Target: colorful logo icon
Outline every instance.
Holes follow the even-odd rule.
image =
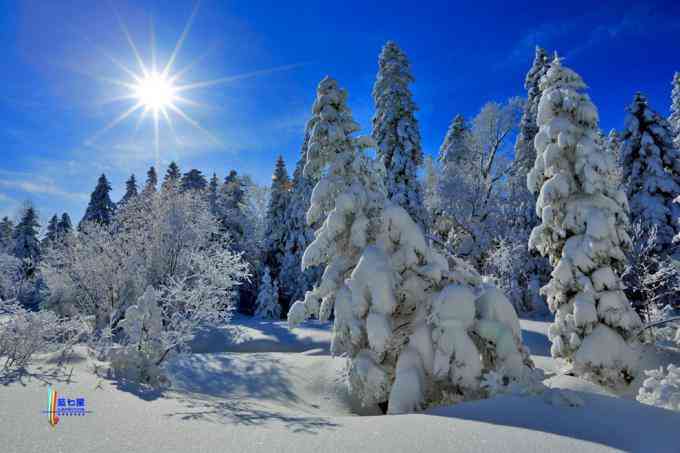
[[[48,407],[47,411],[49,423],[52,427],[56,427],[60,419],[57,413],[57,397],[58,395],[56,391],[52,390],[52,388],[48,386]]]
[[[48,415],[48,419],[50,426],[55,427],[59,422],[61,417],[66,416],[83,416],[92,411],[86,410],[86,403],[85,398],[68,398],[60,395],[50,387],[48,387],[48,403],[47,410],[43,412]]]

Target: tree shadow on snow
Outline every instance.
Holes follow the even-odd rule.
[[[504,396],[482,401],[463,403],[457,405],[430,409],[427,415],[462,419],[535,431],[587,441],[626,451],[677,452],[677,430],[680,425],[680,414],[655,407],[641,404],[636,401],[583,392],[576,392],[586,403],[581,407],[568,407],[554,406],[545,402],[541,396],[527,397]]]
[[[183,420],[202,420],[216,423],[252,426],[265,426],[271,424],[281,424],[292,431],[299,433],[315,434],[324,429],[334,429],[340,425],[326,418],[317,416],[291,415],[258,406],[249,402],[235,401],[212,401],[204,399],[180,399],[187,407],[187,411],[177,411],[166,415],[166,417],[173,418],[177,417]]]
[[[271,355],[248,354],[246,358],[238,354],[191,354],[174,359],[168,366],[168,372],[173,383],[172,390],[166,396],[175,398],[187,407],[187,411],[177,411],[166,415],[170,417],[178,417],[183,420],[206,420],[210,422],[250,425],[265,425],[269,423],[279,423],[296,432],[314,433],[323,428],[331,428],[337,425],[322,417],[298,415],[290,415],[270,408],[253,400],[266,401],[272,406],[288,407],[297,403],[302,403],[296,394],[291,391],[292,384],[288,378],[283,364]]]
[[[316,338],[296,334],[295,330],[289,329],[285,322],[265,320],[254,318],[239,317],[234,320],[233,324],[227,327],[213,328],[208,327],[198,330],[190,344],[191,352],[196,353],[206,353],[229,352],[243,353],[262,352],[277,352],[290,353],[303,352],[311,350],[321,350],[325,353],[330,353],[330,334],[328,340],[320,340]],[[328,331],[330,325],[314,322],[302,323],[300,328],[309,330]],[[244,328],[260,332],[261,338],[250,338]]]
[[[531,355],[538,355],[547,357],[551,357],[550,351],[551,345],[550,341],[547,336],[539,332],[523,329],[521,330],[523,343],[529,348]]]

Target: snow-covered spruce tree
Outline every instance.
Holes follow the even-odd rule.
[[[425,226],[426,217],[417,177],[418,168],[422,163],[423,157],[420,134],[415,114],[417,107],[412,98],[409,86],[414,80],[411,73],[410,64],[404,52],[393,42],[389,41],[384,46],[379,57],[379,69],[372,93],[376,109],[373,119],[373,130],[372,135],[377,145],[378,154],[386,170],[386,186],[388,198],[405,209],[420,225]]]
[[[452,258],[452,266],[428,246],[422,231],[403,208],[386,199],[382,166],[365,156],[362,149],[372,144],[368,137],[356,138],[351,135],[359,129],[346,105],[346,94],[333,79],[326,77],[318,85],[304,175],[320,178],[314,189],[307,217],[308,223],[321,223],[304,254],[303,266],[327,264],[321,282],[290,310],[287,318],[292,327],[311,315],[325,321],[334,313],[332,353],[349,357],[347,378],[350,392],[366,405],[386,405],[388,413],[404,413],[437,404],[487,396],[482,384],[483,376],[498,372],[510,383],[523,382],[532,375],[528,353],[521,343],[519,322],[510,302],[493,286],[485,285],[476,273],[457,259]]]
[[[266,223],[264,251],[264,260],[271,272],[274,279],[279,278],[283,259],[285,254],[286,228],[285,214],[290,198],[290,182],[283,158],[279,156],[272,176],[272,180],[270,196],[266,219]]]
[[[257,297],[255,315],[263,318],[279,320],[281,317],[281,306],[278,300],[278,284],[275,280],[272,281],[269,268],[265,267],[260,283]]]
[[[657,229],[657,251],[661,253],[670,251],[673,237],[680,232],[680,204],[673,202],[680,194],[680,151],[673,146],[671,129],[668,122],[649,107],[646,99],[642,94],[637,93],[632,104],[627,109],[629,113],[626,118],[623,147],[621,151],[622,156],[623,176],[630,206],[631,218],[633,223],[640,221],[647,225],[655,225]]]
[[[535,213],[536,196],[527,189],[526,178],[535,161],[534,138],[538,131],[536,120],[541,93],[539,82],[549,68],[549,59],[544,49],[536,46],[533,63],[526,76],[524,85],[527,92],[527,97],[519,124],[519,129],[514,148],[514,158],[510,172],[508,184],[509,207],[504,209],[509,219],[506,224],[511,225],[502,239],[495,244],[486,263],[486,269],[499,278],[498,282],[518,310],[531,311],[544,309],[546,305],[540,293],[540,289],[549,279],[550,267],[548,261],[537,252],[526,247],[532,229],[539,223]]]
[[[303,171],[307,160],[307,152],[311,130],[315,124],[313,119],[306,124],[303,143],[301,147],[301,156],[297,163],[293,176],[290,198],[286,211],[285,219],[286,223],[285,228],[286,233],[285,250],[279,280],[283,296],[290,301],[303,300],[306,292],[310,290],[319,280],[322,271],[321,267],[309,267],[302,270],[302,257],[305,250],[314,238],[314,229],[306,223],[306,213],[309,208],[312,191],[317,181],[314,176],[305,176]]]
[[[73,232],[72,222],[68,213],[64,212],[61,217],[61,218],[57,227],[57,233],[58,237],[63,239],[69,235]]]
[[[183,175],[181,181],[181,188],[183,191],[187,191],[191,190],[196,191],[203,191],[207,187],[208,183],[205,177],[200,170],[196,169],[192,169]]]
[[[0,252],[11,253],[13,248],[13,240],[14,222],[6,216],[0,220]]]
[[[176,162],[172,161],[169,165],[163,180],[162,186],[161,186],[163,190],[179,189],[181,182],[181,172]]]
[[[612,385],[631,380],[636,368],[636,356],[633,346],[635,332],[641,325],[641,320],[631,307],[624,293],[620,275],[626,259],[624,251],[629,248],[627,201],[624,192],[614,185],[610,176],[615,167],[614,157],[597,144],[598,116],[596,108],[584,92],[585,85],[580,76],[562,65],[556,55],[540,85],[542,93],[537,120],[539,131],[535,138],[537,157],[527,179],[528,188],[538,195],[536,211],[543,222],[532,230],[529,246],[548,256],[553,269],[550,282],[541,289],[556,317],[548,332],[552,343],[552,356],[568,359],[577,375]]]
[[[669,121],[673,131],[674,137],[674,143],[676,148],[680,148],[680,72],[676,72],[673,78],[671,96],[672,101],[671,104]]]
[[[124,206],[127,202],[138,195],[138,189],[135,176],[133,173],[126,182],[126,191],[124,195],[118,203],[119,208],[120,207]]]
[[[46,229],[46,233],[42,243],[45,245],[47,245],[53,242],[57,239],[59,219],[55,213],[52,218],[51,217],[49,221]]]
[[[456,166],[469,156],[469,140],[468,136],[469,126],[462,115],[457,114],[453,119],[448,129],[439,151],[438,159],[443,169],[449,166]]]
[[[216,174],[214,173],[210,180],[208,186],[208,193],[207,197],[209,210],[213,215],[217,215],[217,203],[219,184],[219,180]]]
[[[616,169],[612,176],[614,177],[614,183],[618,186],[622,186],[623,182],[623,172],[621,164],[621,151],[623,146],[619,132],[613,128],[609,133],[606,139],[605,145],[607,152],[614,157],[616,164]]]
[[[38,214],[32,205],[28,204],[24,209],[19,222],[14,229],[12,241],[13,245],[13,251],[12,255],[18,259],[21,264],[16,294],[19,301],[23,306],[31,310],[37,309],[41,301],[40,294],[42,282],[38,268],[43,253],[38,236],[40,226],[38,222]]]
[[[217,201],[217,216],[221,224],[221,229],[230,239],[229,247],[233,251],[243,254],[243,257],[253,271],[257,270],[257,264],[260,259],[261,250],[258,246],[256,234],[252,234],[254,229],[252,217],[247,214],[247,194],[246,189],[249,178],[239,176],[235,170],[231,170],[225,178],[224,182],[220,188]],[[254,305],[257,295],[256,287],[257,279],[245,282],[239,288],[239,311],[243,313],[252,314],[254,309]]]
[[[536,121],[541,93],[539,82],[546,73],[550,64],[549,57],[544,49],[537,46],[535,50],[534,61],[526,76],[524,85],[527,92],[527,99],[521,119],[515,146],[515,152],[512,175],[512,184],[516,190],[527,192],[526,185],[526,176],[533,166],[535,159],[534,137],[538,132],[538,126]],[[536,224],[531,205],[531,215],[526,217],[528,222],[533,222],[532,228]]]
[[[155,169],[152,165],[147,172],[147,177],[143,191],[144,194],[148,195],[148,194],[156,192],[157,188],[157,183],[158,181],[157,174]]]
[[[40,227],[38,220],[38,215],[34,207],[29,204],[24,210],[17,225],[14,229],[13,234],[13,255],[20,260],[36,262],[40,260],[41,250],[38,235]]]
[[[111,200],[109,195],[111,187],[105,175],[103,173],[99,178],[97,185],[91,195],[89,203],[83,218],[79,224],[79,231],[86,222],[94,222],[109,225],[113,218],[116,206]]]

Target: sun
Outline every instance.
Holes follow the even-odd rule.
[[[114,10],[122,32],[132,52],[138,68],[133,69],[103,50],[102,53],[127,75],[125,79],[101,77],[101,79],[124,89],[124,93],[104,102],[132,101],[132,105],[91,136],[85,143],[91,145],[102,135],[133,115],[139,113],[136,130],[145,118],[150,117],[153,123],[155,159],[159,164],[161,124],[163,121],[173,136],[177,145],[183,145],[175,131],[173,117],[181,119],[206,135],[217,145],[223,146],[220,140],[204,128],[184,110],[187,106],[200,107],[201,104],[187,97],[187,92],[229,83],[239,80],[296,68],[302,64],[287,65],[203,81],[189,82],[185,78],[192,68],[207,57],[208,52],[196,57],[189,64],[178,70],[174,66],[181,48],[190,31],[194,18],[197,13],[199,2],[196,3],[190,16],[165,65],[157,65],[155,45],[155,34],[151,22],[151,59],[145,61],[139,51],[120,15]]]
[[[176,88],[170,79],[157,72],[151,72],[139,81],[135,86],[133,90],[134,94],[137,99],[145,108],[155,112],[161,111],[171,107],[176,99]]]

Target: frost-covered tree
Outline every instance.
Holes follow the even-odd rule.
[[[285,229],[286,233],[285,250],[279,280],[284,301],[290,301],[303,300],[306,292],[310,290],[320,278],[322,269],[318,267],[311,267],[302,270],[302,257],[305,250],[314,238],[314,230],[306,223],[306,213],[309,208],[312,191],[317,180],[314,176],[305,176],[303,171],[307,160],[307,152],[311,130],[315,123],[314,119],[306,124],[303,143],[301,149],[301,155],[293,175],[290,197],[285,216]]]
[[[91,222],[95,222],[108,225],[112,221],[115,211],[116,206],[111,200],[109,194],[111,190],[111,186],[103,173],[99,178],[96,186],[91,195],[89,203],[83,218],[79,224],[79,229],[86,223]]]
[[[629,229],[632,245],[627,254],[628,259],[622,276],[628,298],[639,315],[647,322],[651,322],[662,307],[675,302],[680,291],[680,261],[677,261],[666,255],[659,254],[657,246],[658,238],[656,226],[637,221]]]
[[[285,231],[286,223],[285,219],[286,211],[290,198],[290,182],[283,158],[280,155],[277,160],[274,172],[272,176],[272,180],[270,196],[266,219],[264,261],[271,271],[274,278],[278,278],[281,270],[282,263],[285,253],[286,229]]]
[[[449,227],[448,237],[443,238],[452,246],[457,253],[472,260],[478,268],[483,267],[483,263],[495,237],[505,234],[501,229],[512,226],[514,221],[513,216],[508,216],[505,208],[507,177],[511,168],[510,161],[507,157],[511,144],[509,140],[518,123],[522,104],[520,99],[514,98],[503,104],[492,102],[486,103],[469,127],[454,119],[454,123],[450,129],[454,134],[447,134],[440,153],[444,158],[439,190],[440,211]]]
[[[639,390],[637,397],[639,402],[671,410],[680,411],[680,367],[670,363],[665,371],[662,366],[658,369],[646,370],[645,375],[647,376]]]
[[[671,113],[669,120],[674,136],[674,143],[676,148],[680,148],[680,72],[675,72],[672,82],[671,100],[672,100],[670,109]]]
[[[119,200],[118,206],[124,206],[130,200],[138,195],[138,189],[136,179],[133,173],[126,182],[126,190],[124,195],[120,201]]]
[[[561,65],[557,55],[539,85],[542,91],[537,120],[539,131],[535,138],[536,161],[527,178],[528,189],[538,194],[536,211],[542,221],[532,232],[528,245],[549,258],[553,269],[550,282],[541,289],[556,317],[549,331],[552,356],[567,359],[576,374],[608,384],[615,384],[631,380],[636,368],[636,356],[632,347],[637,329],[641,327],[641,320],[631,307],[623,291],[621,272],[626,260],[625,251],[629,248],[627,200],[623,191],[612,183],[611,173],[615,171],[615,159],[598,144],[598,112],[584,91],[585,85],[579,74]]]
[[[263,318],[279,320],[281,316],[281,306],[278,301],[279,293],[278,284],[276,280],[272,281],[271,275],[268,267],[265,267],[260,283],[257,297],[255,315]]]
[[[319,225],[314,240],[304,252],[303,266],[326,264],[321,282],[289,311],[288,320],[292,326],[312,315],[324,321],[335,314],[331,352],[349,357],[348,378],[349,391],[365,404],[383,404],[389,413],[409,412],[431,405],[487,396],[481,381],[491,373],[498,373],[510,383],[529,380],[532,365],[527,352],[521,343],[519,323],[510,302],[493,287],[482,283],[482,279],[459,260],[452,258],[452,265],[428,246],[422,230],[402,207],[387,199],[382,166],[364,155],[363,148],[373,145],[369,138],[352,136],[359,128],[346,105],[347,93],[339,88],[336,81],[326,77],[318,85],[304,175],[318,178],[307,215],[307,223]]]
[[[680,230],[680,204],[673,202],[680,194],[680,151],[673,146],[671,129],[668,122],[649,107],[645,97],[638,92],[628,110],[623,138],[622,159],[623,175],[630,207],[632,221],[657,226],[657,252],[669,252],[673,238]]]
[[[208,184],[208,182],[205,177],[200,170],[192,169],[183,175],[181,181],[181,189],[185,191],[193,190],[196,191],[204,191]]]
[[[169,165],[163,180],[162,189],[165,190],[176,189],[180,187],[181,179],[182,176],[179,167],[175,161],[172,161]]]
[[[156,192],[157,188],[158,179],[157,174],[155,169],[152,165],[147,172],[147,177],[143,191],[144,194],[147,194]]]
[[[13,246],[13,239],[14,223],[9,217],[5,216],[0,221],[0,252],[11,253]]]
[[[403,208],[424,227],[426,218],[417,177],[418,168],[422,164],[423,156],[419,129],[415,114],[417,107],[412,98],[409,86],[414,81],[408,59],[402,50],[394,42],[389,41],[384,46],[379,57],[379,69],[372,93],[376,109],[373,119],[373,130],[372,135],[377,145],[378,154],[386,170],[386,186],[388,197]]]
[[[94,332],[103,336],[108,329],[114,333],[127,308],[135,303],[149,286],[162,292],[163,310],[170,303],[178,310],[189,307],[192,301],[227,306],[232,302],[233,290],[246,275],[245,266],[240,255],[228,250],[228,238],[221,234],[219,221],[209,213],[205,200],[187,193],[171,190],[154,193],[133,199],[120,211],[111,225],[89,222],[83,225],[82,234],[72,238],[69,246],[50,250],[42,266],[42,271],[49,289],[48,307],[65,314],[76,313],[94,317]]]

